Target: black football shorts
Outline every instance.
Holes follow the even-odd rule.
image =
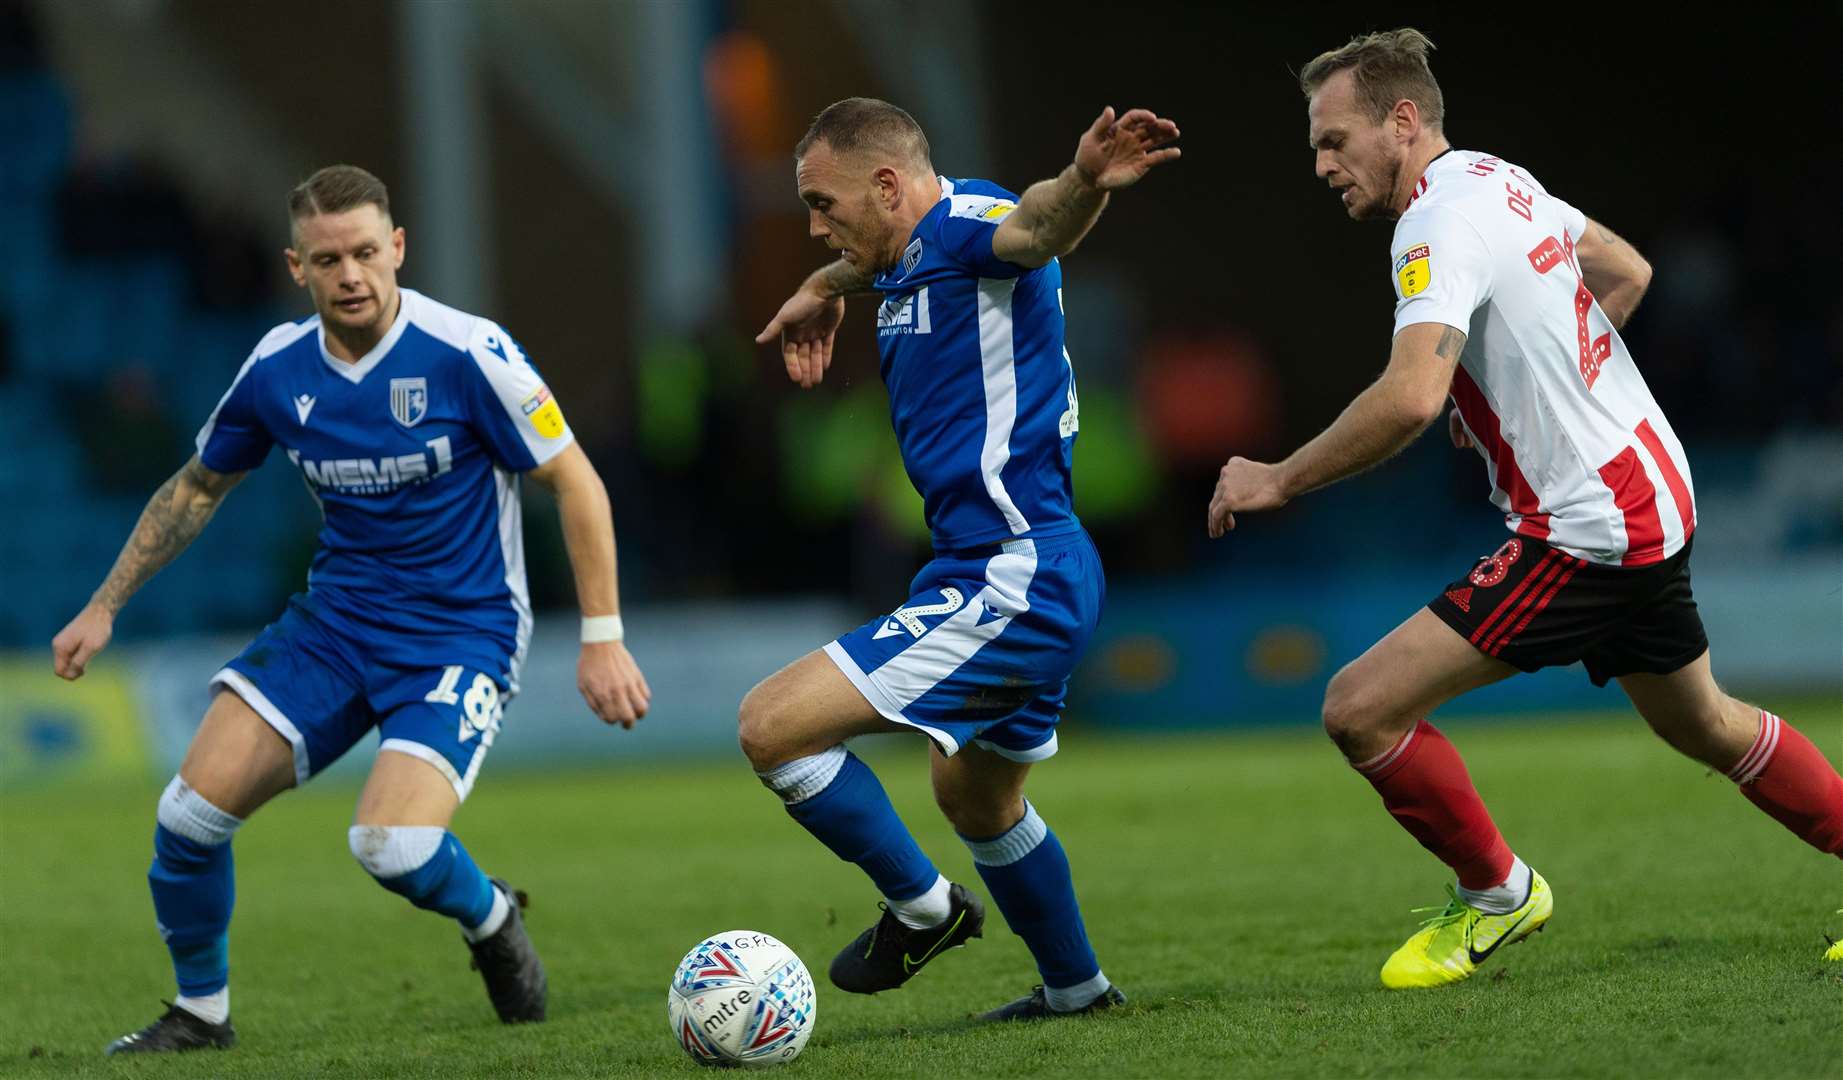
[[[1428,604],[1429,609],[1479,650],[1527,672],[1582,661],[1594,684],[1604,686],[1611,678],[1634,673],[1669,674],[1700,657],[1709,646],[1690,587],[1690,543],[1670,558],[1651,566],[1631,568],[1591,563],[1531,538],[1513,537]]]

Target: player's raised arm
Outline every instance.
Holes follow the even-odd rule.
[[[1575,249],[1585,284],[1615,329],[1622,329],[1647,290],[1652,276],[1652,267],[1633,246],[1601,223],[1588,219],[1582,235]]]
[[[54,665],[57,675],[70,681],[81,677],[90,659],[105,647],[111,638],[113,618],[140,587],[182,552],[201,533],[226,494],[241,480],[245,473],[221,474],[205,467],[196,454],[172,476],[151,497],[106,579],[80,613],[53,639]]]
[[[651,689],[623,642],[624,634],[619,612],[616,552],[610,504],[601,478],[579,445],[573,443],[550,460],[530,471],[530,476],[555,494],[582,615],[582,645],[578,668],[579,689],[589,706],[603,722],[629,728],[649,710]]]
[[[1208,527],[1212,539],[1235,527],[1234,513],[1278,508],[1297,496],[1374,467],[1404,449],[1441,414],[1467,336],[1455,328],[1435,323],[1418,323],[1404,327],[1394,338],[1389,365],[1377,381],[1357,396],[1332,425],[1279,464],[1264,464],[1236,456],[1223,467],[1209,508]]]
[[[1025,191],[1017,207],[999,224],[992,237],[993,254],[1009,263],[1034,268],[1073,251],[1104,210],[1110,192],[1133,185],[1154,166],[1177,159],[1182,151],[1168,144],[1180,135],[1175,123],[1146,109],[1134,109],[1116,118],[1113,107],[1107,107],[1079,140],[1074,161],[1053,179],[1038,182]]]

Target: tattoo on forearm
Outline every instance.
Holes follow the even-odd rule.
[[[1620,238],[1609,229],[1603,225],[1596,223],[1600,241],[1610,245],[1620,243]]]
[[[118,611],[135,591],[182,551],[200,534],[214,513],[221,493],[215,490],[214,478],[194,459],[165,482],[151,498],[103,585],[96,590],[93,600],[112,611]],[[181,493],[182,477],[192,491]],[[197,498],[193,491],[216,497]]]
[[[874,279],[850,264],[840,260],[819,270],[820,279],[829,295],[836,296],[843,296],[867,290]]]
[[[1443,359],[1450,361],[1455,360],[1460,354],[1467,339],[1466,335],[1455,328],[1443,326],[1441,335],[1435,347],[1435,353]]]

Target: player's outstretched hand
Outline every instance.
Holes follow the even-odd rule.
[[[765,344],[780,336],[784,361],[789,377],[805,390],[819,385],[831,361],[835,335],[844,315],[845,305],[842,297],[824,297],[803,286],[783,306],[755,339],[757,344]]]
[[[57,634],[52,643],[55,673],[66,680],[75,680],[83,675],[90,659],[106,647],[111,639],[113,616],[105,609],[90,603]]]
[[[1276,467],[1235,456],[1221,470],[1208,513],[1208,529],[1211,539],[1218,538],[1235,528],[1235,512],[1267,510],[1281,507],[1287,501],[1282,492]]]
[[[1466,449],[1471,448],[1475,445],[1466,430],[1459,409],[1455,407],[1449,412],[1449,433],[1454,446],[1459,449]]]
[[[1106,107],[1078,143],[1074,164],[1078,171],[1094,186],[1107,192],[1133,185],[1152,168],[1181,156],[1180,149],[1167,145],[1180,135],[1174,122],[1145,109],[1134,109],[1116,118],[1114,108]]]
[[[585,643],[581,650],[578,669],[579,691],[594,713],[605,723],[631,729],[634,723],[646,714],[650,705],[651,690],[631,655],[621,642]]]

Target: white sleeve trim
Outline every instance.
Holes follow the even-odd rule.
[[[950,205],[950,216],[979,220],[995,226],[1007,214],[1016,207],[1016,200],[996,195],[949,195]],[[987,217],[988,212],[994,216]]]
[[[203,454],[215,429],[216,423],[223,406],[252,368],[263,356],[260,350],[251,355],[244,363],[230,385],[219,400],[195,437],[195,447],[199,455]]]
[[[545,464],[574,442],[574,436],[542,379],[530,365],[515,342],[494,323],[481,318],[466,352],[488,383],[537,466]],[[557,410],[561,431],[555,436],[544,436],[534,423],[533,416],[546,409]]]

